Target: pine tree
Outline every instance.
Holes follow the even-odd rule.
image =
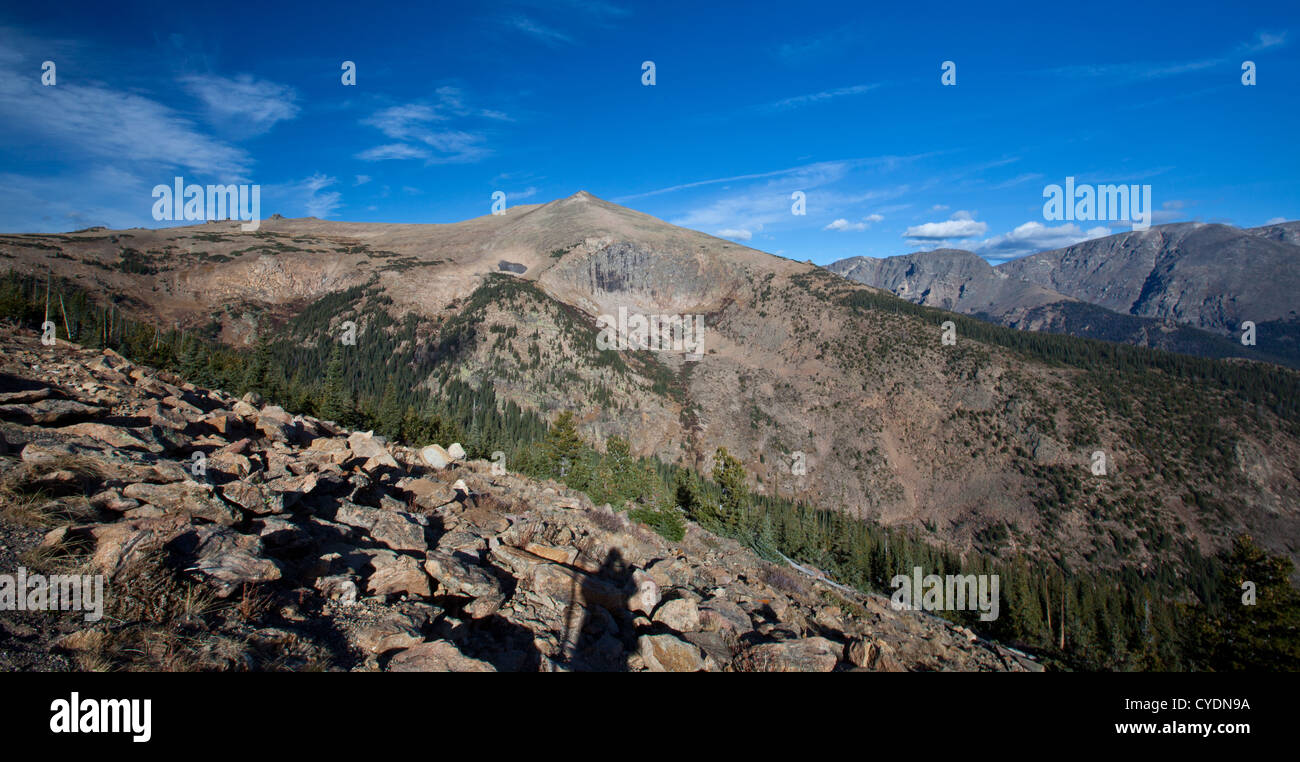
[[[393,438],[401,438],[404,418],[404,411],[398,399],[398,393],[393,383],[390,379],[386,384],[377,412],[376,428],[386,436]]]
[[[334,344],[327,367],[325,380],[319,400],[318,407],[321,418],[346,426],[354,425],[355,407],[351,391],[344,376],[345,370],[343,352],[339,344]]]
[[[263,332],[259,335],[245,372],[243,380],[243,385],[247,390],[256,392],[268,398],[275,396],[275,391],[269,382],[272,357],[270,338],[268,332]]]
[[[547,467],[555,478],[564,478],[567,484],[577,467],[585,445],[577,430],[573,412],[566,410],[558,415],[546,437],[542,448],[545,455]]]
[[[712,473],[712,477],[722,491],[720,506],[720,517],[725,527],[735,533],[743,527],[748,507],[748,493],[746,485],[746,473],[740,461],[729,455],[725,447],[719,447],[715,453],[715,462]]]
[[[1219,671],[1261,670],[1280,671],[1300,671],[1300,595],[1288,580],[1294,564],[1284,557],[1270,555],[1258,546],[1250,535],[1238,536],[1224,562],[1224,570],[1217,594],[1220,605],[1216,613],[1204,614],[1198,623],[1200,646],[1198,660],[1204,668]],[[1251,589],[1254,593],[1253,604],[1246,591]]]

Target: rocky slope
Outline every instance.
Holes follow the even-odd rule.
[[[831,263],[826,269],[849,279],[883,289],[916,303],[967,314],[990,313],[998,316],[1019,313],[1047,304],[1072,300],[1063,294],[1009,275],[995,268],[973,252],[955,249],[941,249],[886,258],[854,257]]]
[[[799,570],[767,563],[736,544],[690,525],[683,543],[671,544],[628,518],[558,485],[492,471],[489,462],[458,459],[458,445],[420,452],[263,403],[251,395],[241,400],[129,362],[109,350],[93,351],[70,344],[43,347],[32,333],[0,335],[0,557],[6,570],[23,564],[36,571],[99,573],[108,577],[106,617],[88,628],[78,613],[5,613],[0,631],[0,669],[335,669],[409,671],[631,671],[1041,670],[1031,658],[925,614],[893,611],[877,597],[853,593]]]
[[[1300,248],[1294,244],[1294,223],[1247,231],[1223,224],[1178,223],[1104,237],[1006,262],[997,268],[1012,276],[1121,313],[1165,319],[1220,333],[1234,333],[1243,321],[1263,322],[1300,319]]]

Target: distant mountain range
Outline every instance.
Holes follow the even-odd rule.
[[[965,250],[943,249],[879,259],[855,257],[834,262],[827,269],[852,280],[887,290],[912,302],[960,312],[1019,329],[1076,335],[1211,357],[1244,357],[1300,367],[1300,221],[1243,230],[1223,224],[1178,223],[1104,237],[991,266],[976,254]],[[1256,345],[1247,347],[1240,341],[1245,321],[1256,324]]]

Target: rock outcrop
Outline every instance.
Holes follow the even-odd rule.
[[[64,344],[45,348],[30,333],[0,339],[0,428],[8,453],[0,453],[0,477],[5,485],[58,485],[45,493],[81,507],[42,538],[36,551],[93,568],[106,576],[110,610],[137,612],[159,608],[165,576],[224,602],[225,619],[190,610],[184,616],[204,624],[188,636],[203,642],[204,668],[314,668],[407,671],[648,671],[1039,670],[1031,658],[924,614],[894,611],[880,597],[854,594],[763,560],[736,543],[691,526],[677,545],[578,492],[511,473],[494,475],[488,461],[465,459],[458,445],[434,454],[283,410],[252,395],[241,400],[129,362],[116,354]],[[103,622],[63,635],[54,650],[79,655],[76,667],[92,666],[114,631]],[[276,653],[278,661],[257,661],[258,654]]]

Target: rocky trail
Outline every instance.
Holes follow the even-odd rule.
[[[492,471],[491,462],[465,459],[459,445],[418,450],[266,404],[254,395],[234,397],[131,362],[114,353],[67,344],[44,347],[34,333],[6,330],[0,341],[0,570],[105,575],[104,617],[88,623],[80,612],[0,611],[0,669],[471,671],[1042,671],[1032,659],[942,620],[909,611],[894,611],[878,596],[861,595],[788,566],[768,563],[737,543],[689,524],[684,541],[671,544],[644,526],[557,483]]]

